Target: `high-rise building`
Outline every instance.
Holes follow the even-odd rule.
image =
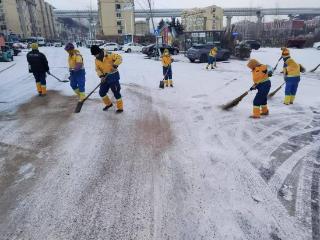
[[[223,28],[223,9],[219,7],[214,5],[215,6],[211,6],[204,8],[196,8],[184,11],[182,14],[182,23],[185,27],[185,31],[201,31],[222,30]]]
[[[135,35],[135,29],[134,6],[134,0],[98,0],[99,22],[101,29],[101,34],[107,36],[130,35]]]
[[[22,34],[22,30],[19,18],[18,10],[16,1],[8,0],[4,0],[0,1],[0,32],[1,32],[7,35],[11,33]]]
[[[41,36],[46,38],[51,39],[55,37],[55,28],[53,12],[53,7],[49,4],[41,0],[0,0],[0,31],[6,35],[13,33],[14,34],[19,35],[24,38]]]

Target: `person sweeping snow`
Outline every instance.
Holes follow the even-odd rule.
[[[286,83],[284,104],[286,105],[293,104],[296,95],[300,80],[300,73],[305,71],[304,67],[301,65],[297,63],[291,58],[289,49],[285,48],[281,48],[282,52],[282,56],[284,63],[283,70],[284,78]]]
[[[162,58],[163,71],[164,81],[164,86],[167,87],[173,87],[172,72],[172,67],[171,65],[173,61],[173,59],[170,54],[168,49],[165,49],[161,58]]]
[[[107,94],[110,88],[113,93],[116,100],[116,105],[117,109],[116,112],[119,113],[123,112],[123,102],[122,97],[120,92],[121,88],[119,80],[120,80],[120,75],[118,70],[118,66],[122,63],[122,57],[118,54],[105,52],[96,45],[91,46],[91,54],[95,56],[96,58],[95,62],[97,75],[100,77],[102,83],[100,87],[99,94],[103,101],[105,105],[102,111],[106,111],[113,106],[111,101]]]
[[[271,86],[271,82],[269,78],[272,74],[272,67],[270,66],[261,64],[261,63],[254,59],[250,59],[247,65],[252,71],[252,75],[254,84],[250,89],[251,90],[258,90],[253,102],[253,116],[252,114],[251,118],[259,119],[261,115],[269,115],[269,111],[267,103],[267,97],[269,93]]]
[[[210,69],[209,68],[211,65],[211,69],[215,69],[213,68],[216,67],[216,57],[218,50],[216,47],[214,47],[210,50],[208,58],[208,66],[207,64],[206,69]],[[214,63],[214,67],[213,65]]]
[[[30,51],[27,55],[27,59],[29,66],[29,73],[33,73],[34,77],[35,77],[37,90],[39,94],[39,96],[45,96],[47,92],[46,83],[46,73],[50,74],[48,62],[46,56],[38,50],[38,44],[36,43],[32,43],[31,46],[32,51]]]
[[[79,50],[75,49],[75,47],[72,43],[68,43],[65,47],[65,51],[67,51],[69,55],[68,59],[70,75],[69,79],[70,81],[70,86],[79,97],[79,102],[83,101],[84,98],[85,100],[85,74],[84,63],[82,55],[81,55]]]

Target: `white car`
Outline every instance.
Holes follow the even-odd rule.
[[[320,42],[315,42],[313,46],[315,48],[319,50],[320,50]]]
[[[55,47],[62,47],[62,43],[60,42],[56,42],[52,45]]]
[[[127,43],[129,44],[125,44],[122,49],[124,51],[128,53],[133,52],[142,52],[142,50],[143,46],[139,44],[135,43]]]
[[[112,51],[116,51],[120,50],[120,46],[116,43],[115,43],[109,42],[111,43],[107,43],[101,46],[101,48],[105,49],[103,50]]]

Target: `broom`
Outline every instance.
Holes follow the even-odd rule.
[[[226,104],[221,106],[223,110],[228,110],[236,106],[241,102],[244,97],[246,97],[251,90],[250,88],[249,90],[244,93],[240,96],[238,97]]]
[[[314,72],[320,67],[320,63],[319,65],[315,67],[315,68],[310,71],[310,72]]]
[[[280,84],[282,85],[278,87],[275,91],[271,92],[268,96],[268,98],[272,98],[283,86],[286,82],[282,83],[284,84]]]
[[[101,82],[93,89],[95,90],[93,90],[81,101],[79,101],[76,107],[74,112],[76,113],[80,113],[83,105],[86,100],[99,88],[102,84],[106,82],[107,78],[107,76],[115,73],[117,71],[113,72],[112,72],[108,74],[107,73],[103,80],[101,80]]]
[[[70,81],[67,80],[62,80],[57,77],[51,73],[48,73],[48,74],[60,82],[61,82],[65,83]]]

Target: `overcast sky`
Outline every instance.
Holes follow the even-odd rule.
[[[212,5],[217,5],[223,7],[266,7],[270,8],[285,7],[316,7],[320,8],[320,0],[263,0],[153,0],[155,8],[183,8],[202,7]],[[97,0],[45,0],[58,9],[65,9],[67,10],[72,9],[76,10],[83,9],[89,9],[90,5],[90,2],[92,2],[92,7],[96,9],[97,7]],[[136,8],[147,8],[147,0],[135,0]]]

